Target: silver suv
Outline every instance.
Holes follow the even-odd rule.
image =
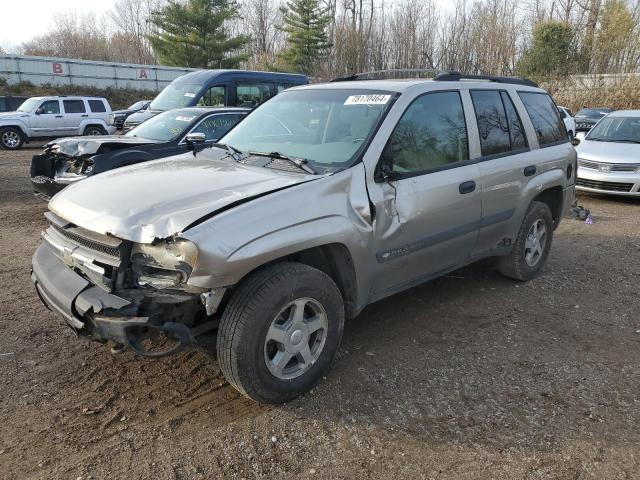
[[[33,278],[40,298],[80,336],[103,342],[110,340],[146,357],[168,355],[194,342],[202,332],[217,329],[217,357],[227,380],[242,393],[260,402],[284,402],[310,389],[327,372],[339,346],[345,320],[357,315],[366,305],[485,257],[497,257],[500,272],[522,282],[537,276],[547,260],[555,228],[574,199],[576,156],[552,98],[527,80],[491,77],[469,80],[458,74],[445,74],[433,80],[390,81],[345,81],[290,89],[259,106],[212,148],[107,172],[71,186],[52,199],[47,216],[51,224],[33,258]]]
[[[15,112],[0,113],[0,147],[9,150],[16,150],[22,147],[24,143],[32,139],[57,138],[65,136],[92,135],[105,135],[115,133],[115,127],[107,123],[112,109],[105,98],[91,97],[77,97],[65,96],[63,97],[32,97],[23,102]]]

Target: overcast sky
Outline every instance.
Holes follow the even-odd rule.
[[[0,0],[4,7],[9,7],[4,3],[13,5],[11,9],[3,8],[0,23],[0,45],[7,46],[15,46],[35,36],[46,32],[52,25],[52,19],[54,14],[61,11],[74,10],[81,12],[94,12],[98,17],[111,8],[114,0]]]

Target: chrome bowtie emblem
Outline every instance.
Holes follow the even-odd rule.
[[[600,167],[600,171],[603,172],[607,173],[611,172],[611,166],[609,165],[601,165]]]

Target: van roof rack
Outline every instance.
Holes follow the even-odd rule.
[[[528,79],[517,77],[489,76],[491,75],[464,75],[459,72],[448,72],[446,73],[441,73],[434,78],[435,81],[449,81],[472,80],[481,80],[500,83],[515,84],[539,88],[538,84]]]
[[[435,69],[389,69],[385,70],[378,70],[353,74],[333,79],[329,82],[337,82],[352,81],[367,80],[398,79],[425,78],[432,79],[440,74],[457,73],[455,72],[446,71]]]

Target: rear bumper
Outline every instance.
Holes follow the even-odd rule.
[[[79,336],[92,340],[103,342],[110,340],[126,346],[141,356],[150,357],[162,357],[176,352],[194,342],[191,327],[178,321],[196,317],[196,313],[202,309],[198,296],[145,290],[127,291],[126,295],[116,296],[91,283],[83,277],[76,273],[57,257],[46,243],[42,243],[35,252],[32,261],[32,279],[39,297],[45,306],[62,317],[67,325]],[[142,345],[142,341],[151,338],[163,331],[175,340],[174,344],[166,350],[159,352],[148,352]]]

